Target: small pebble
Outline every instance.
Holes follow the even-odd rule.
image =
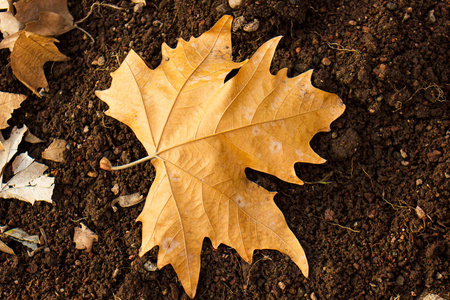
[[[324,57],[321,62],[322,62],[323,65],[327,66],[331,65],[331,61],[326,57]]]
[[[416,214],[419,219],[421,219],[425,220],[426,218],[426,214],[420,206],[417,206],[415,209]]]
[[[144,3],[138,3],[134,6],[133,10],[134,12],[139,14],[143,12],[143,9],[145,5]]]
[[[395,3],[389,2],[388,2],[386,6],[386,8],[392,11],[396,10],[397,9],[397,5]]]
[[[118,195],[119,193],[119,185],[117,184],[115,184],[111,190],[114,194],[114,195]]]
[[[282,290],[284,290],[286,288],[286,284],[284,282],[280,281],[279,283],[278,281],[278,287]]]
[[[241,29],[244,25],[246,21],[244,16],[238,16],[233,22],[232,27],[232,31],[235,32]]]
[[[352,26],[358,25],[357,24],[357,22],[353,20],[351,20],[347,23]]]
[[[243,30],[247,32],[253,32],[258,30],[259,26],[259,21],[256,19],[253,20],[253,21],[249,23],[244,26]]]
[[[105,60],[104,56],[101,56],[99,57],[93,61],[92,62],[91,64],[94,65],[103,66],[105,64]]]
[[[98,177],[98,172],[94,171],[90,171],[87,173],[88,177],[94,178]]]
[[[119,268],[116,268],[113,273],[112,275],[112,279],[116,278],[119,274]]]
[[[402,158],[406,159],[408,156],[406,152],[406,150],[405,152],[402,148],[400,151],[400,153]]]
[[[153,272],[151,271],[156,271],[157,269],[157,265],[151,261],[150,260],[148,261],[144,264],[144,268],[148,271]]]
[[[435,23],[436,22],[436,18],[434,14],[434,10],[431,10],[428,14],[429,19],[431,23]]]
[[[89,127],[90,126],[86,125],[83,130],[84,134],[85,133],[89,132]]]
[[[312,292],[310,296],[311,300],[317,300],[317,298],[314,292],[313,293]]]
[[[404,284],[405,278],[401,275],[400,274],[396,280],[396,284],[400,286],[402,286]]]
[[[421,179],[417,179],[416,182],[417,187],[418,186],[422,184],[423,184],[423,180]]]
[[[228,0],[229,5],[232,9],[236,9],[240,7],[243,3],[243,0]]]
[[[221,14],[227,14],[231,13],[232,10],[231,9],[228,4],[222,4],[216,7],[216,11],[220,13]]]
[[[408,166],[409,164],[409,162],[407,161],[403,161],[400,163],[404,166]]]

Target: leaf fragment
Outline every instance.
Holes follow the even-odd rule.
[[[117,203],[122,207],[130,207],[135,205],[143,201],[143,196],[139,193],[132,193],[134,194],[120,196],[112,201],[111,204],[114,211],[118,210],[117,209],[115,206],[116,202]]]
[[[40,240],[38,235],[29,235],[27,232],[20,228],[15,228],[7,231],[2,235],[4,235],[9,237],[21,243],[25,246],[33,250],[37,250],[39,243],[40,245]]]
[[[56,39],[32,34],[28,35],[27,33],[22,32],[15,43],[13,52],[11,54],[11,65],[14,75],[24,84],[38,96],[41,97],[38,91],[39,87],[47,91],[48,89],[48,83],[45,77],[43,67],[46,62],[51,61],[66,61],[69,59],[60,52],[55,45]],[[30,55],[31,52],[34,55]]]
[[[3,242],[0,239],[0,251],[11,255],[15,255],[14,251]]]
[[[0,130],[5,128],[8,127],[7,121],[11,117],[11,113],[12,113],[14,109],[19,108],[21,103],[27,98],[25,95],[16,94],[3,92],[0,92]],[[6,149],[5,148],[2,143],[2,138],[0,138],[0,151],[4,151]]]
[[[87,252],[91,252],[94,241],[97,242],[99,237],[84,224],[80,223],[81,227],[75,227],[74,232],[74,236],[73,241],[74,241],[76,245],[76,249],[81,250],[86,250]]]
[[[67,148],[66,147],[68,143],[64,140],[60,139],[55,139],[50,145],[49,147],[45,149],[41,155],[41,157],[47,160],[49,160],[57,162],[63,162],[65,161],[64,156],[64,152]]]

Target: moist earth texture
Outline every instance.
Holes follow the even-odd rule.
[[[13,199],[0,199],[0,224],[38,234],[42,228],[48,239],[48,249],[29,256],[25,247],[15,241],[7,243],[18,255],[0,254],[0,299],[188,299],[171,265],[152,272],[158,248],[139,258],[141,224],[135,221],[144,203],[114,211],[110,204],[116,197],[137,192],[146,195],[154,177],[154,169],[149,162],[125,170],[109,173],[99,169],[99,160],[106,155],[114,165],[124,164],[146,156],[145,150],[128,127],[104,114],[108,106],[95,96],[94,91],[110,88],[112,73],[132,48],[154,69],[161,63],[161,43],[174,47],[179,37],[187,40],[208,30],[223,14],[231,14],[243,23],[232,32],[234,61],[246,60],[268,39],[282,35],[272,66],[272,74],[285,67],[291,77],[313,68],[313,84],[320,89],[338,94],[347,107],[345,113],[332,124],[331,132],[317,134],[311,142],[312,149],[329,161],[322,165],[298,164],[294,166],[299,177],[307,183],[302,186],[290,185],[268,175],[248,169],[247,177],[269,190],[276,191],[275,201],[306,252],[310,266],[310,275],[307,279],[287,256],[272,250],[257,250],[250,266],[231,248],[223,244],[215,250],[207,238],[203,245],[201,274],[195,299],[419,299],[420,295],[431,293],[450,299],[450,184],[449,55],[449,5],[447,1],[365,0],[278,1],[270,0],[243,0],[241,6],[231,9],[225,0],[147,0],[147,6],[137,7],[129,0],[107,2],[117,7],[101,5],[92,0],[69,1],[68,6],[75,20],[88,19],[78,24],[95,39],[76,29],[58,37],[60,51],[71,59],[67,62],[47,63],[44,67],[49,85],[48,97],[38,98],[15,78],[11,70],[8,50],[0,50],[0,90],[29,96],[9,121],[10,128],[1,132],[7,138],[12,127],[26,125],[33,134],[44,140],[41,144],[22,143],[19,150],[48,165],[50,174],[57,179],[52,203],[36,202],[35,206]],[[76,249],[73,241],[74,229],[82,222],[99,235],[90,253]],[[69,141],[64,163],[45,161],[40,154],[55,138]],[[421,220],[416,212],[417,205],[427,216]]]

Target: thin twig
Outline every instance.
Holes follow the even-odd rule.
[[[92,36],[92,35],[87,32],[87,31],[75,24],[75,28],[76,28],[81,31],[85,34],[91,39],[92,43],[95,43],[95,39]]]
[[[340,51],[349,52],[355,52],[360,53],[360,51],[355,49],[348,49],[341,45],[341,44],[333,42],[332,43],[328,42],[327,41],[328,46],[332,49]]]
[[[350,230],[350,231],[358,233],[360,232],[359,230],[355,230],[348,227],[344,226],[341,225],[336,223],[331,223],[330,221],[330,224],[346,229]]]
[[[85,17],[73,23],[75,24],[75,25],[83,22],[91,15],[95,6],[102,6],[111,8],[119,10],[124,10],[124,8],[119,7],[115,5],[103,3],[96,2],[92,4],[88,13]]]

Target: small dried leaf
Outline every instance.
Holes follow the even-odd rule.
[[[92,248],[94,240],[96,243],[98,240],[98,236],[93,232],[85,225],[81,223],[80,222],[81,228],[77,227],[75,227],[74,233],[74,237],[73,241],[74,241],[76,245],[76,249],[81,250],[85,250],[88,252],[90,252]]]
[[[21,141],[23,136],[27,130],[26,125],[20,129],[14,127],[11,132],[9,139],[5,141],[0,132],[0,142],[4,147],[4,151],[0,151],[0,192],[2,187],[2,177],[5,166],[10,161],[17,151],[19,145]]]
[[[57,40],[55,39],[32,34],[28,36],[25,32],[22,32],[15,43],[14,48],[11,54],[11,65],[13,72],[16,77],[39,97],[41,97],[37,90],[41,88],[48,90],[48,83],[45,77],[43,67],[46,62],[51,61],[65,61],[69,59],[60,52],[54,44]]]
[[[43,158],[47,160],[49,160],[57,162],[64,162],[64,151],[66,150],[67,142],[64,140],[59,139],[55,139],[50,145],[47,149],[45,149],[41,156]]]
[[[36,162],[25,152],[16,157],[12,164],[14,176],[4,185],[0,180],[0,198],[6,198],[4,199],[12,198],[28,202],[33,205],[35,201],[44,201],[52,203],[52,197],[54,186],[54,178],[43,174],[47,169],[48,167],[42,164]]]
[[[40,240],[38,235],[30,235],[26,232],[20,228],[15,228],[5,232],[4,235],[9,237],[21,243],[25,246],[33,250],[37,250],[39,243],[40,245]]]
[[[419,206],[418,205],[415,209],[415,211],[419,219],[425,220],[426,218],[426,214],[423,209]]]
[[[0,251],[11,255],[15,255],[14,251],[4,243],[0,240]]]
[[[9,93],[4,92],[0,92],[0,129],[2,129],[8,127],[7,121],[11,117],[11,113],[12,113],[14,109],[19,108],[21,103],[26,99],[26,96],[24,95]],[[4,151],[5,149],[2,143],[1,138],[0,140],[0,150]]]
[[[112,201],[112,206],[114,206],[117,202],[122,207],[129,207],[137,204],[143,201],[143,196],[138,193],[135,193],[133,194],[121,196],[117,198]]]
[[[146,5],[146,0],[130,0],[133,2],[131,3],[139,4],[137,3],[141,3],[145,5]]]

